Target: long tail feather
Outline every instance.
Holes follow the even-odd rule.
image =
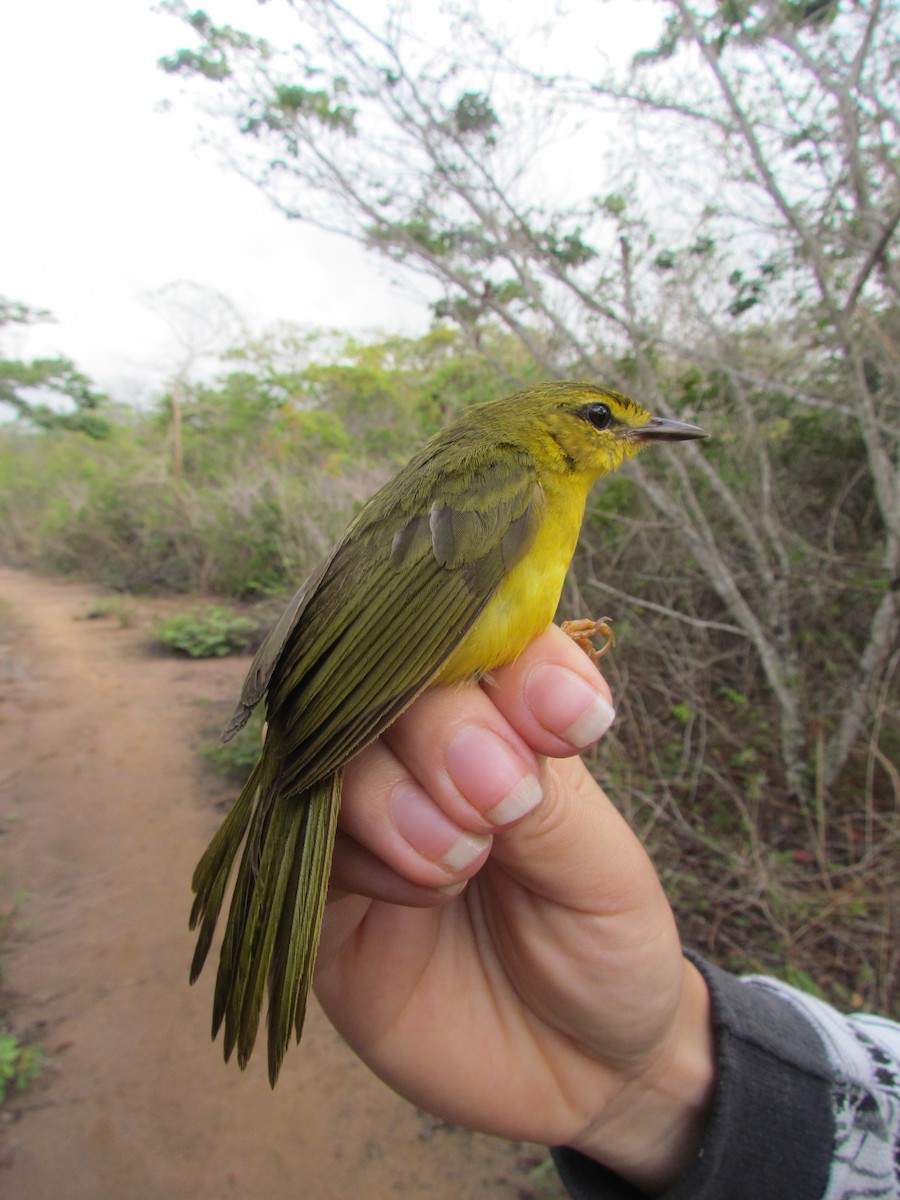
[[[312,790],[307,807],[301,854],[295,856],[275,940],[269,990],[268,1027],[268,1062],[270,1080],[273,1088],[294,1027],[298,1044],[302,1034],[308,998],[312,982],[326,899],[342,786],[342,770]]]
[[[214,836],[194,871],[192,885],[195,896],[188,926],[192,930],[201,924],[190,973],[191,985],[199,977],[208,953],[234,860],[247,831],[252,811],[258,799],[263,769],[262,756],[253,768],[239,797]]]
[[[224,1022],[224,1053],[227,1061],[236,1047],[239,1066],[246,1067],[256,1040],[264,994],[268,982],[268,1060],[270,1081],[274,1087],[293,1027],[299,1040],[310,990],[327,891],[341,791],[340,771],[296,796],[280,797],[275,776],[263,755],[240,796],[199,863],[194,876],[195,899],[191,915],[191,929],[200,926],[191,972],[191,983],[197,978],[206,959],[230,874],[243,840],[244,847],[235,883],[219,961],[213,1007],[213,1038]]]

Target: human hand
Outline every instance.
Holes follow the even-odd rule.
[[[697,970],[683,958],[670,907],[642,846],[575,754],[604,733],[613,715],[607,686],[585,655],[554,627],[486,684],[430,690],[346,769],[339,836],[316,974],[316,993],[339,1032],[376,1073],[411,1101],[446,1120],[507,1138],[575,1147],[647,1191],[662,1189],[687,1167],[697,1150],[712,1090],[712,1043],[707,990]]]

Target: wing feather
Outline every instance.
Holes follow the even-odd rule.
[[[467,457],[455,472],[435,471],[435,487],[403,487],[403,474],[370,502],[323,565],[300,590],[254,661],[242,698],[243,705],[255,703],[267,685],[269,722],[282,756],[279,781],[286,794],[297,794],[331,773],[376,736],[422,691],[470,628],[509,569],[531,546],[544,513],[544,500],[531,459],[521,452],[488,464]],[[407,501],[410,491],[417,497],[412,512]]]
[[[297,591],[257,651],[242,688],[240,700],[222,735],[222,742],[227,743],[245,726],[252,712],[267,690],[272,674],[291,635],[298,626],[305,608],[328,569],[337,550],[337,545],[325,560],[314,570]]]

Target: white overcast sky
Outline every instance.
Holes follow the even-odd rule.
[[[175,91],[174,83],[156,67],[157,58],[186,43],[185,30],[174,19],[153,13],[150,0],[24,0],[4,6],[0,38],[0,294],[52,311],[57,323],[27,333],[6,331],[0,354],[64,353],[118,398],[138,399],[172,366],[174,350],[169,332],[144,299],[149,292],[182,279],[225,293],[256,329],[280,317],[324,328],[424,332],[430,319],[425,302],[392,281],[389,268],[351,242],[284,219],[250,184],[217,164],[214,154],[199,147],[194,114],[184,102],[163,113],[159,103]],[[262,10],[251,0],[230,0],[230,19],[257,27]]]
[[[52,311],[57,322],[27,335],[6,336],[3,352],[67,354],[104,386],[133,392],[171,365],[173,349],[166,327],[144,300],[147,293],[183,278],[223,292],[256,327],[280,317],[324,327],[425,330],[429,318],[425,306],[392,286],[385,268],[350,242],[286,220],[252,186],[217,164],[213,153],[200,149],[193,117],[184,104],[165,114],[158,106],[174,85],[156,66],[157,58],[185,42],[184,29],[174,20],[151,12],[148,0],[35,0],[5,7],[0,32],[0,294]],[[247,4],[249,22],[256,16],[256,4]]]

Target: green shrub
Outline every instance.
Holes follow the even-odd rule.
[[[259,630],[256,622],[249,618],[230,613],[218,606],[211,606],[205,609],[194,609],[188,613],[179,614],[165,621],[160,627],[157,634],[159,640],[171,649],[185,653],[195,658],[223,657],[235,651],[247,649],[258,635]]]
[[[38,1047],[23,1045],[15,1035],[10,1033],[0,1033],[0,1104],[4,1101],[12,1089],[22,1092],[39,1076],[42,1064],[42,1053]]]

